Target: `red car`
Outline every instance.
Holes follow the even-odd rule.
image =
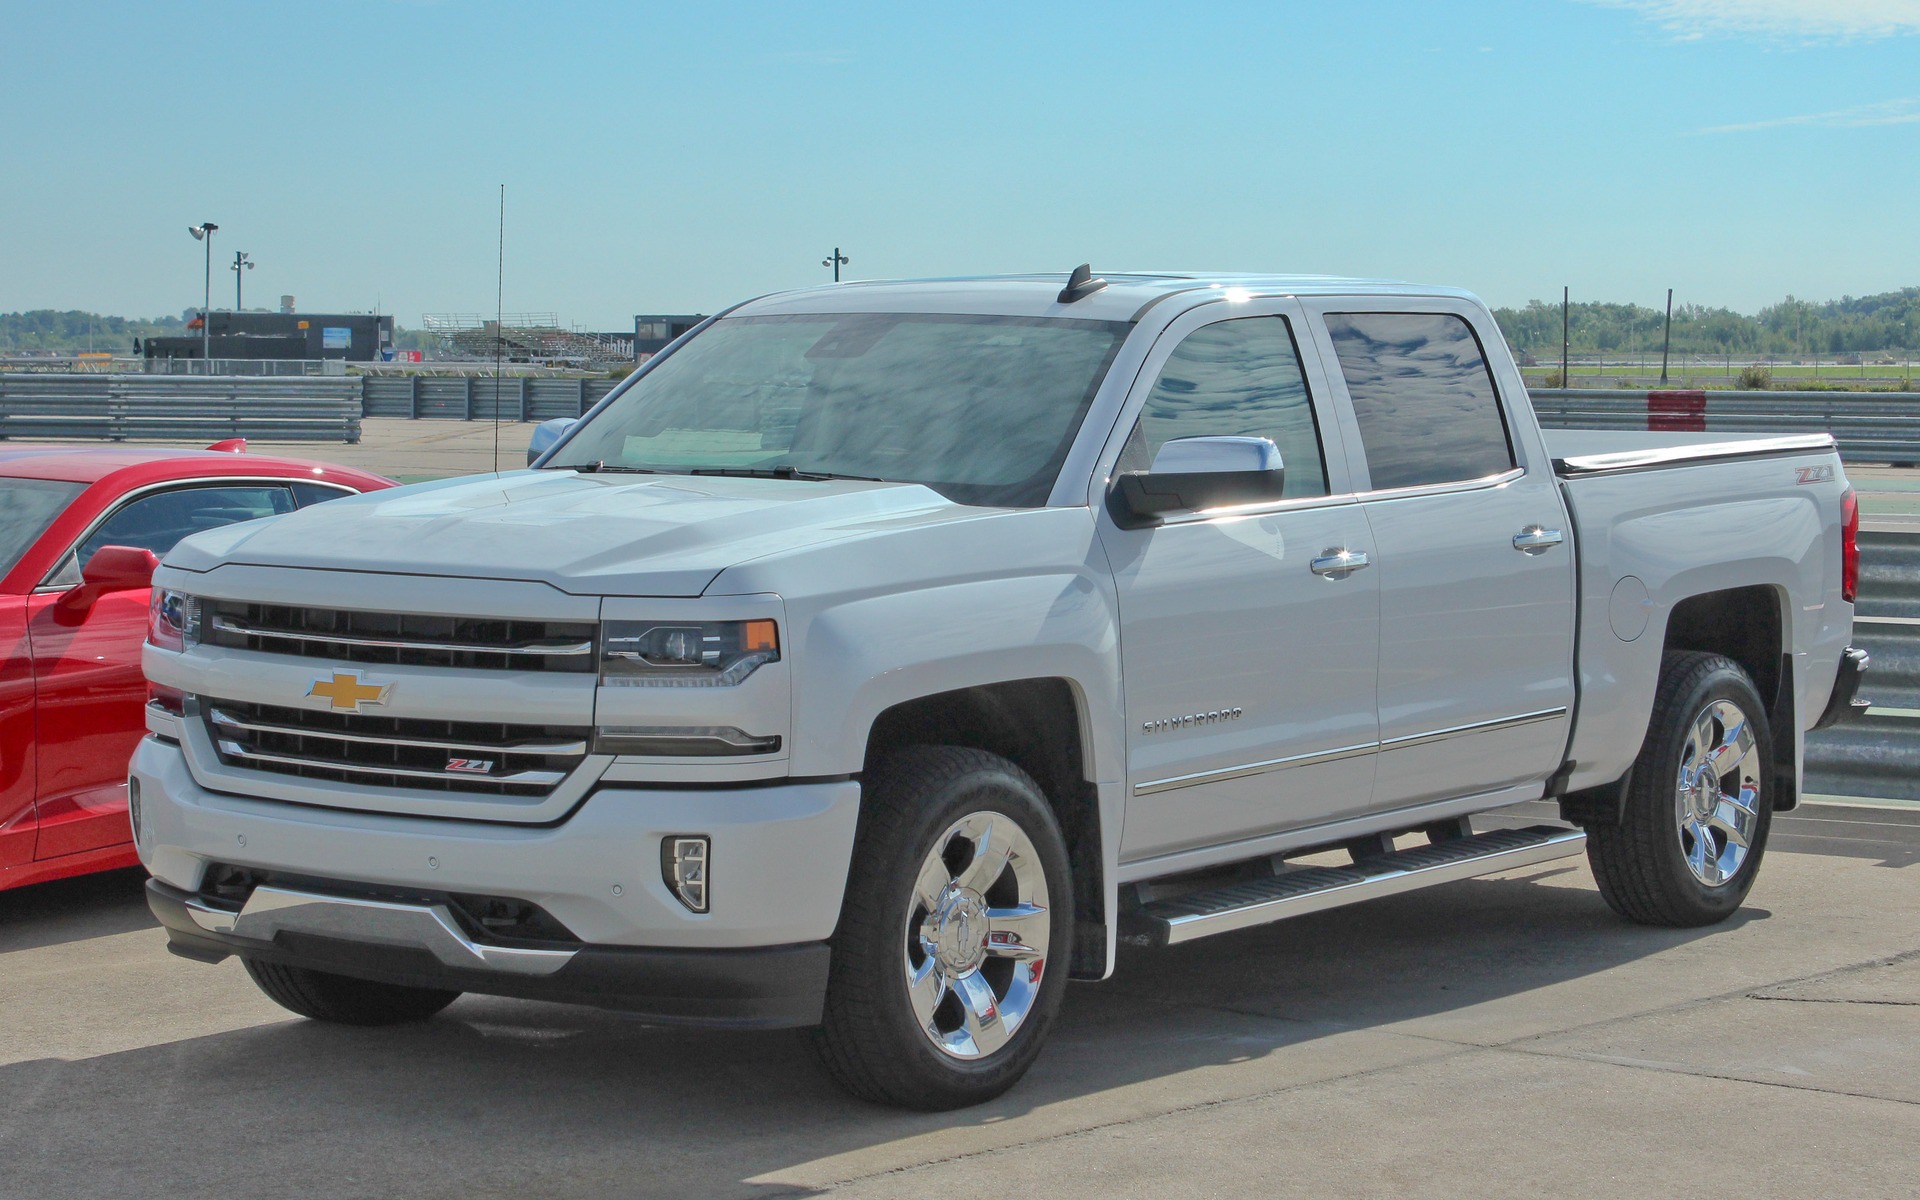
[[[137,864],[126,813],[126,765],[143,732],[147,692],[139,660],[148,620],[149,580],[157,559],[188,534],[393,485],[393,481],[361,471],[308,461],[247,455],[238,439],[201,451],[0,444],[0,889]]]

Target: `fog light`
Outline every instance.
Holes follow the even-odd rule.
[[[127,783],[127,804],[132,836],[137,850],[143,848],[141,809],[141,786],[138,778],[129,776]]]
[[[662,867],[664,880],[684,905],[694,912],[701,913],[708,911],[709,859],[709,838],[705,836],[674,836],[662,840]]]

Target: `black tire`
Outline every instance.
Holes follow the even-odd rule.
[[[869,775],[841,919],[834,936],[824,1021],[810,1039],[817,1055],[836,1082],[860,1099],[926,1111],[950,1110],[991,1100],[1017,1083],[1039,1054],[1064,995],[1073,929],[1073,897],[1067,853],[1057,821],[1038,785],[1012,762],[978,749],[913,745],[890,755]],[[916,877],[938,841],[963,819],[980,811],[1011,819],[1030,842],[1045,880],[1048,900],[1048,954],[1059,966],[1044,961],[1026,1013],[1004,1045],[981,1057],[963,1061],[937,1048],[913,1012],[904,975]]]
[[[460,996],[460,992],[386,984],[301,967],[265,962],[243,955],[244,968],[263,993],[283,1007],[303,1017],[334,1023],[361,1026],[380,1026],[424,1021],[442,1010]]]
[[[1664,658],[1648,733],[1633,767],[1622,819],[1617,825],[1589,825],[1588,858],[1603,898],[1620,915],[1639,924],[1674,927],[1698,927],[1723,921],[1740,907],[1752,886],[1764,853],[1772,817],[1773,743],[1764,704],[1744,668],[1721,655],[1675,651]],[[1694,835],[1681,833],[1681,778],[1690,731],[1711,705],[1723,702],[1733,704],[1747,720],[1753,735],[1758,781],[1757,816],[1743,861],[1716,886],[1701,880],[1687,863]]]

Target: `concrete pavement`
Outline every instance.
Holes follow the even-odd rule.
[[[894,1112],[845,1099],[814,1066],[797,1034],[710,1034],[648,1027],[619,1014],[469,997],[424,1026],[366,1032],[294,1020],[258,995],[234,961],[213,968],[168,957],[129,873],[0,896],[0,1196],[38,1199],[105,1196],[551,1197],[892,1195],[1129,1196],[1913,1196],[1920,1177],[1920,813],[1864,809],[1877,825],[1831,853],[1793,852],[1800,839],[1829,837],[1830,809],[1786,819],[1747,908],[1707,931],[1648,930],[1618,922],[1599,900],[1583,861],[1568,860],[1123,959],[1115,980],[1073,987],[1052,1043],[1027,1081],[994,1105],[943,1116]]]

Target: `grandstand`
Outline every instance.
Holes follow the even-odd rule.
[[[439,337],[444,347],[455,356],[478,359],[502,358],[509,361],[552,365],[573,364],[586,365],[632,361],[633,347],[630,341],[562,327],[555,313],[504,313],[499,321],[479,314],[440,313],[422,315],[425,330]]]

